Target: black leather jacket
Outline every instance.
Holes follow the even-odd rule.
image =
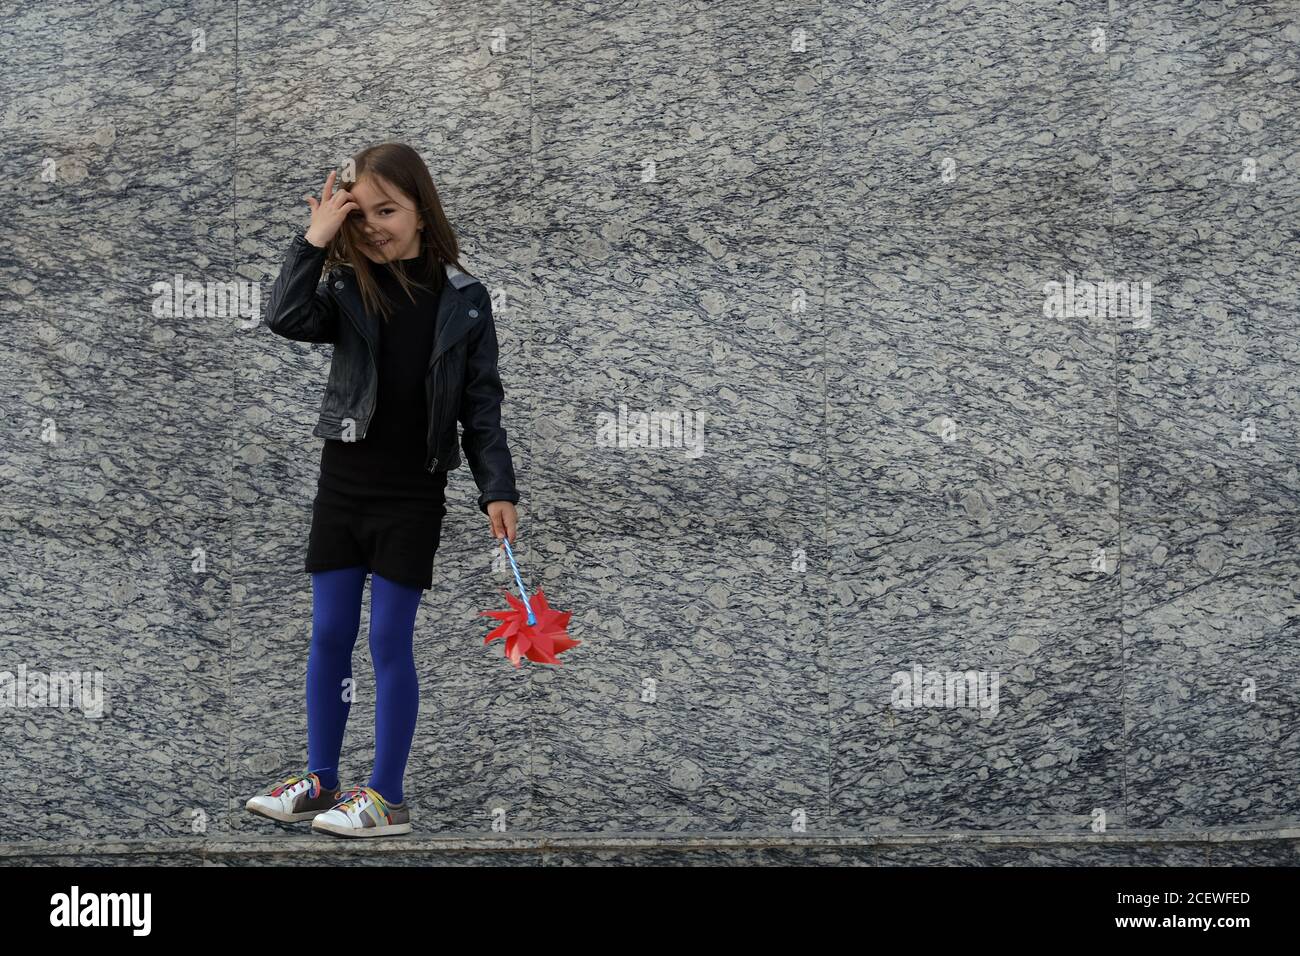
[[[480,493],[478,503],[485,515],[490,500],[519,501],[506,430],[500,425],[500,407],[504,394],[497,367],[498,343],[488,292],[480,281],[449,264],[436,315],[436,336],[425,381],[429,426],[424,467],[430,472],[458,468],[462,461],[457,446],[457,420],[463,425],[462,445]],[[375,410],[378,384],[377,359],[380,318],[367,314],[351,268],[335,268],[322,281],[320,277],[327,250],[307,242],[304,232],[294,236],[280,272],[271,289],[264,312],[264,323],[274,332],[291,340],[334,344],[328,379],[313,434],[328,440],[363,440]]]

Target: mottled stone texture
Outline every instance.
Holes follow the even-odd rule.
[[[305,764],[304,684],[312,599],[302,564],[321,441],[311,436],[330,348],[289,342],[240,317],[158,315],[153,283],[249,281],[264,295],[327,172],[364,144],[409,141],[427,161],[472,270],[494,294],[508,432],[522,496],[518,556],[528,581],[573,616],[564,667],[512,666],[482,640],[514,579],[495,553],[467,467],[453,473],[434,589],[424,596],[415,637],[422,705],[406,786],[417,833],[953,833],[1271,830],[1300,825],[1300,397],[1300,232],[1300,4],[1274,2],[823,2],[149,3],[16,6],[1,31],[5,236],[0,248],[4,438],[0,459],[0,670],[103,672],[103,716],[41,704],[0,709],[0,845],[48,841],[53,859],[140,839],[161,859],[174,838],[192,863],[243,859],[192,849],[196,836],[252,841],[296,832],[244,813],[245,798]],[[997,707],[896,707],[894,680],[914,670],[998,676]],[[676,414],[702,423],[702,442],[640,448],[602,442],[600,415]],[[354,666],[361,685],[342,759],[344,783],[364,782],[374,753],[367,596]],[[1049,283],[1150,283],[1150,313],[1046,309]],[[808,849],[823,862],[1009,862],[1014,856],[901,845],[897,850]],[[1267,842],[1183,845],[1137,858],[1248,863]],[[1098,846],[1044,843],[1041,858],[1105,862]],[[558,864],[620,858],[594,844],[550,856]],[[708,860],[707,847],[664,856]]]

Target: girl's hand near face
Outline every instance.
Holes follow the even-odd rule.
[[[492,501],[487,503],[487,511],[491,524],[493,536],[499,540],[504,536],[508,536],[509,543],[513,549],[516,540],[517,514],[515,505],[508,501]]]
[[[336,235],[346,217],[354,210],[359,210],[359,205],[353,201],[350,193],[344,188],[334,193],[333,186],[337,170],[331,170],[325,182],[321,200],[309,195],[303,197],[311,209],[311,222],[306,232],[307,241],[319,247],[325,248]]]

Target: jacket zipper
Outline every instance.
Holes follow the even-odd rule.
[[[447,381],[449,369],[447,367],[448,363],[444,359],[444,373],[442,385],[444,411],[440,413],[440,435],[445,433],[445,429],[441,427],[446,421],[447,410],[449,409],[448,390]],[[455,430],[454,423],[454,414],[453,417],[453,431]],[[444,352],[444,356],[448,353]]]
[[[436,444],[443,432],[445,409],[446,380],[445,365],[441,356],[437,361],[445,366],[439,376],[438,394],[434,414],[436,418],[436,423],[434,429],[435,452],[439,451]],[[431,473],[435,470],[438,460],[435,453],[433,466],[427,470]]]
[[[442,412],[438,407],[437,398],[433,398],[434,407],[429,409],[429,432],[425,434],[424,439],[425,445],[424,449],[425,471],[431,475],[438,466],[438,454],[430,455],[429,442],[429,433],[433,433],[433,453],[437,453],[438,447],[438,429],[442,427]],[[429,365],[429,371],[425,373],[425,377],[434,375],[433,365]],[[432,390],[426,390],[425,394],[432,398]],[[437,423],[433,423],[434,414],[439,416]],[[433,466],[428,466],[429,458],[433,458]]]
[[[367,433],[374,416],[377,412],[378,390],[378,376],[377,359],[371,346],[368,338],[363,335],[372,362],[373,378],[375,385],[375,401],[362,432],[361,439],[364,439]]]
[[[365,423],[359,440],[363,440],[368,432],[369,426],[377,410],[377,385],[378,377],[377,360],[369,339],[364,335],[363,331],[355,320],[350,310],[339,300],[339,306],[347,315],[355,330],[365,343],[372,362],[373,378],[376,384],[376,394],[375,405]]]

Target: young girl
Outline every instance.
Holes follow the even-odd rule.
[[[295,238],[267,301],[266,322],[273,331],[292,340],[334,343],[330,372],[314,434],[325,438],[305,564],[313,585],[313,621],[306,680],[308,767],[248,801],[247,810],[283,822],[313,819],[313,829],[346,836],[390,836],[412,830],[402,785],[418,712],[418,684],[412,652],[413,625],[423,590],[431,588],[433,560],[440,538],[448,470],[460,465],[455,422],[463,423],[463,446],[494,536],[515,542],[518,494],[500,411],[503,392],[497,369],[498,345],[489,296],[481,283],[458,266],[459,247],[427,168],[414,148],[387,142],[353,156],[355,180],[350,189],[334,190],[335,172],[328,174],[320,201],[310,195],[311,225]],[[376,757],[367,785],[340,791],[337,765],[350,705],[351,657],[359,630],[362,593],[367,572],[372,573],[370,643],[376,678]]]

